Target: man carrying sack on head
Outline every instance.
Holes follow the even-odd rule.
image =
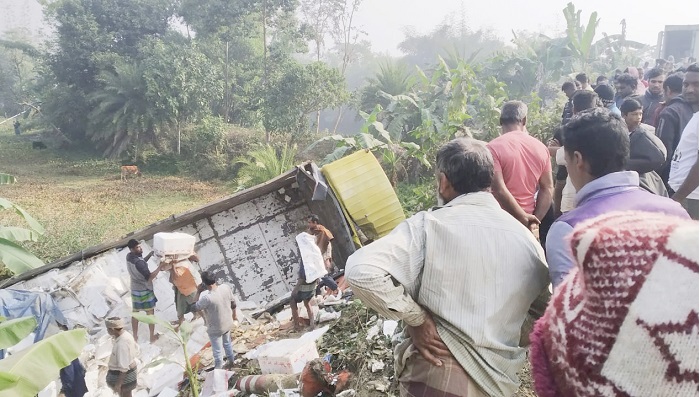
[[[106,380],[107,385],[116,393],[121,397],[132,397],[132,391],[137,387],[137,366],[136,359],[139,354],[139,348],[132,335],[124,329],[125,327],[124,320],[117,317],[111,317],[106,320],[106,327],[109,335],[114,338],[112,353],[109,359]]]

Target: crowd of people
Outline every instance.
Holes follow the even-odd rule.
[[[509,396],[516,392],[529,345],[535,387],[540,396],[656,395],[697,395],[698,387],[698,152],[698,65],[672,73],[660,66],[646,71],[631,67],[610,80],[601,75],[593,87],[583,72],[561,86],[568,99],[561,122],[546,145],[527,133],[527,105],[520,101],[505,102],[500,113],[501,136],[487,143],[470,138],[453,139],[438,150],[436,160],[438,206],[410,217],[388,235],[361,248],[348,258],[345,275],[356,297],[383,316],[402,321],[405,327],[395,352],[396,375],[401,396]],[[205,317],[216,369],[233,363],[230,331],[237,321],[233,290],[205,271],[198,280],[177,261],[164,261],[151,272],[138,240],[130,240],[127,258],[133,310],[153,314],[156,302],[152,281],[163,271],[169,271],[180,325],[189,311]],[[306,263],[307,248],[297,236],[301,259],[298,282],[290,295],[294,328],[302,326],[297,305],[303,302],[312,328],[315,322],[310,302],[322,286],[333,295],[339,287],[327,273],[332,269],[332,234],[314,214],[308,218],[307,235],[322,271]],[[109,318],[106,325],[115,340],[106,383],[122,397],[129,397],[137,382],[138,320],[132,319],[132,336],[120,318]],[[156,342],[155,327],[149,324],[150,342]],[[195,253],[186,262],[200,261]]]
[[[601,75],[593,87],[583,72],[561,86],[568,99],[560,124],[546,145],[527,133],[527,104],[512,100],[503,105],[500,116],[502,135],[488,143],[461,137],[445,144],[436,155],[438,206],[407,219],[385,237],[357,250],[346,262],[346,278],[356,297],[385,317],[403,321],[406,330],[395,351],[396,371],[401,396],[509,396],[516,393],[528,346],[536,392],[541,396],[674,396],[698,394],[698,237],[698,67],[696,63],[674,73],[662,66],[646,71],[631,67],[610,79]]]

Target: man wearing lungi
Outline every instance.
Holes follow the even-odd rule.
[[[132,391],[137,387],[137,366],[136,359],[139,354],[139,349],[138,345],[131,334],[124,329],[124,321],[118,317],[111,317],[106,320],[106,325],[109,335],[114,338],[112,353],[108,362],[108,371],[106,377],[106,383],[111,389],[121,397],[132,397]]]
[[[149,253],[145,258],[142,257],[143,251],[139,242],[132,238],[127,245],[130,251],[126,257],[128,270],[131,282],[131,289],[132,307],[134,312],[144,311],[150,315],[154,315],[154,310],[157,300],[153,290],[153,281],[161,270],[160,266],[150,273],[147,262],[154,252]],[[138,321],[132,317],[132,329],[134,340],[138,341]],[[151,343],[155,342],[157,338],[155,334],[155,324],[149,324],[150,339]]]
[[[531,305],[548,287],[548,273],[542,248],[529,229],[502,209],[489,190],[494,172],[493,159],[484,142],[460,137],[445,144],[437,153],[436,168],[439,207],[418,213],[400,224],[388,235],[356,251],[347,261],[346,277],[356,297],[382,315],[405,323],[404,337],[395,350],[395,366],[400,395],[406,397],[456,397],[511,396],[517,391],[519,380],[517,373],[525,363],[527,341],[521,343],[521,333]]]

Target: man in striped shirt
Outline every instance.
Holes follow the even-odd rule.
[[[521,341],[521,330],[528,317],[528,311],[538,296],[546,296],[548,274],[542,249],[528,228],[502,209],[489,190],[494,172],[493,158],[484,143],[472,139],[460,138],[447,143],[437,153],[438,198],[441,206],[430,211],[418,213],[397,226],[389,235],[360,249],[347,260],[346,277],[357,297],[384,316],[405,322],[404,339],[396,349],[396,373],[402,396],[505,396],[514,394],[519,384],[517,373],[525,363],[526,352]],[[544,310],[545,302],[538,300],[540,310]]]

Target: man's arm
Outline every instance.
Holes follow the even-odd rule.
[[[445,357],[451,354],[440,338],[431,314],[416,303],[412,296],[417,294],[419,276],[423,268],[425,244],[424,219],[426,213],[422,212],[400,224],[388,235],[357,251],[347,260],[345,276],[352,288],[355,295],[368,306],[387,318],[404,321],[414,346],[427,361],[441,367],[442,363],[438,357]]]
[[[493,196],[495,197],[502,209],[506,211],[528,228],[532,222],[539,223],[539,219],[534,215],[526,213],[520,206],[507,188],[500,170],[495,170],[492,182],[491,188]],[[551,191],[550,193],[550,201],[551,199]]]
[[[696,162],[691,169],[689,173],[684,181],[672,197],[672,199],[678,202],[683,202],[687,197],[691,193],[699,186],[699,178],[698,174],[700,170],[699,163],[697,159]]]
[[[559,285],[575,265],[571,252],[568,237],[573,230],[571,226],[564,222],[558,221],[553,223],[547,235],[546,244],[546,253],[550,276],[553,288]]]
[[[554,188],[553,177],[552,173],[548,164],[544,172],[539,179],[539,190],[537,196],[534,214],[540,222],[544,218],[552,205],[552,197]]]

